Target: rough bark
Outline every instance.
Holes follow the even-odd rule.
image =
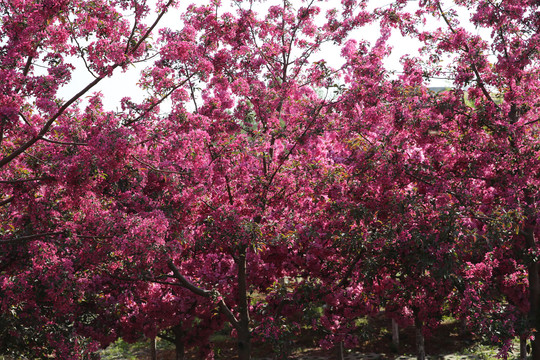
[[[150,359],[153,360],[157,360],[157,355],[156,342],[156,338],[154,337],[150,339]]]
[[[337,360],[344,360],[344,350],[343,343],[341,340],[336,346],[336,356]]]
[[[239,256],[235,259],[238,269],[238,307],[240,318],[238,320],[217,290],[212,291],[201,288],[192,283],[185,277],[181,273],[172,260],[168,260],[168,266],[172,271],[175,278],[179,281],[178,285],[183,287],[193,292],[194,294],[208,298],[215,296],[220,298],[217,304],[222,312],[228,319],[233,326],[237,330],[238,336],[238,350],[239,360],[251,360],[251,333],[249,327],[250,324],[247,291],[246,260],[246,245],[239,252]]]
[[[426,356],[425,349],[425,344],[423,332],[423,325],[422,321],[419,320],[417,316],[415,316],[415,324],[416,336],[417,356],[417,360],[425,360]]]
[[[527,340],[526,336],[520,336],[520,352],[519,359],[522,360],[526,360],[527,356]]]
[[[182,329],[181,326],[175,326],[173,329],[174,338],[175,350],[175,360],[184,360],[185,358],[184,334]]]
[[[532,359],[536,360],[540,360],[540,335],[537,330],[540,329],[540,318],[539,314],[540,304],[540,280],[539,276],[540,264],[537,259],[531,259],[528,269],[529,291],[529,301],[530,307],[528,316],[529,320],[529,326],[533,329],[534,340],[531,341],[532,355]],[[532,253],[536,252],[537,246],[534,235],[535,223],[535,214],[532,208],[533,201],[528,192],[525,193],[525,202],[528,206],[526,213],[525,221],[522,234],[525,238],[526,246]]]
[[[539,269],[539,264],[536,260],[530,264],[528,269],[529,287],[529,300],[530,306],[529,317],[530,325],[533,329],[540,329],[540,318],[538,315],[538,310],[540,306],[540,281],[538,273]],[[537,330],[534,331],[535,339],[531,341],[532,353],[532,359],[536,360],[540,360],[540,335]]]
[[[396,350],[396,353],[399,349],[399,327],[395,319],[392,319],[392,345],[395,352]]]

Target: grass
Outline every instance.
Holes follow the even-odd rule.
[[[150,347],[150,340],[144,340],[134,343],[128,343],[121,339],[119,339],[105,349],[100,351],[101,360],[131,360],[148,359],[148,355]],[[165,340],[156,339],[156,348],[158,352],[174,351],[174,346]]]
[[[431,337],[426,338],[426,352],[430,355],[453,355],[457,357],[473,355],[482,360],[496,359],[498,348],[484,344],[477,338],[464,332],[460,323],[451,318],[445,318]],[[413,327],[404,328],[400,329],[400,343],[399,352],[392,348],[390,320],[382,314],[378,317],[357,319],[357,324],[364,330],[359,334],[359,338],[364,339],[354,351],[365,353],[374,353],[383,354],[385,359],[394,359],[401,355],[414,356],[415,352],[415,331]],[[149,341],[142,341],[131,345],[120,340],[101,352],[102,359],[107,360],[145,360],[149,358]],[[332,359],[332,352],[320,349],[314,340],[315,334],[310,328],[304,328],[294,343],[290,359],[297,359],[301,356],[312,355],[327,356]],[[225,330],[213,335],[210,340],[215,353],[215,360],[233,359],[236,357],[235,342]],[[157,340],[158,358],[162,360],[174,360],[174,349],[173,345],[164,340]],[[255,343],[253,352],[254,358],[273,355],[271,347],[267,344]],[[514,345],[514,353],[508,359],[516,359],[519,351],[519,342],[517,339]],[[189,350],[186,355],[186,359],[198,359],[195,350]]]

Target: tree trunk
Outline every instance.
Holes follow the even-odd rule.
[[[394,351],[397,352],[399,351],[399,327],[395,319],[392,319],[392,346]]]
[[[526,360],[527,356],[527,337],[525,336],[520,336],[520,352],[519,359],[522,360]]]
[[[422,321],[419,320],[417,315],[415,315],[415,324],[416,336],[417,356],[417,360],[425,360],[426,356],[425,351],[425,345],[423,331],[423,326]]]
[[[181,326],[179,325],[178,325],[173,328],[174,339],[175,349],[175,360],[184,360],[185,358],[184,334]]]
[[[150,359],[153,360],[157,360],[156,340],[156,337],[154,337],[150,339]]]
[[[530,306],[529,313],[529,327],[533,329],[534,340],[531,341],[532,353],[532,359],[536,360],[540,360],[540,335],[538,331],[540,328],[540,317],[538,313],[540,306],[540,279],[539,277],[540,263],[535,259],[531,261],[528,267],[529,293],[529,302]],[[530,206],[527,210],[527,214],[523,228],[522,233],[525,237],[527,247],[533,254],[536,253],[537,245],[534,237],[535,219],[534,214],[530,211],[532,200],[527,192],[524,201]]]
[[[532,346],[532,359],[536,360],[540,360],[540,335],[537,329],[540,329],[540,318],[538,315],[538,310],[540,306],[540,281],[538,273],[539,268],[539,264],[536,260],[528,267],[529,289],[529,300],[530,306],[529,315],[530,327],[535,329],[533,333],[535,337],[531,344]],[[532,231],[531,234],[532,237]]]
[[[238,352],[239,360],[251,360],[251,333],[249,328],[250,322],[247,291],[246,257],[247,247],[243,245],[240,250],[237,262],[238,268],[238,307],[239,313],[238,340]]]
[[[344,360],[344,354],[343,341],[340,341],[339,344],[336,345],[336,354],[337,360]]]

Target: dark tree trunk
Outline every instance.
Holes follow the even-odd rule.
[[[173,328],[174,339],[175,349],[175,360],[184,360],[185,358],[184,334],[181,326],[179,325],[178,325]]]
[[[150,339],[150,359],[153,360],[157,360],[156,340],[156,338],[155,337],[154,337]]]
[[[251,334],[249,326],[250,324],[248,296],[247,295],[247,284],[246,261],[247,246],[243,246],[240,250],[237,262],[238,268],[238,307],[239,313],[238,340],[238,355],[240,360],[251,360]]]
[[[341,340],[336,346],[336,359],[339,360],[344,360],[344,350],[343,343]]]
[[[399,351],[399,327],[395,319],[392,319],[392,346],[394,351],[397,352]]]
[[[530,328],[535,329],[533,334],[535,338],[531,343],[532,351],[532,359],[536,360],[540,360],[540,335],[538,331],[540,328],[540,317],[538,313],[540,309],[540,280],[539,276],[540,264],[536,259],[531,259],[531,262],[528,267],[529,293],[529,301],[530,307],[529,314],[529,324]],[[524,200],[528,204],[527,214],[523,228],[522,233],[525,237],[526,247],[535,254],[537,246],[534,235],[535,223],[535,215],[531,209],[532,200],[527,192]]]
[[[540,305],[540,281],[538,273],[539,268],[539,264],[536,260],[528,267],[529,289],[529,300],[530,306],[529,317],[530,325],[533,329],[540,329],[540,317],[538,316],[538,312]],[[532,348],[532,359],[536,360],[540,360],[540,335],[537,330],[534,331],[535,339],[531,342]],[[532,232],[531,235],[532,238]]]
[[[416,336],[417,356],[417,360],[425,360],[426,356],[425,349],[425,344],[423,332],[423,325],[422,320],[421,322],[416,314],[415,315],[415,324]]]
[[[211,298],[216,295],[220,298],[216,304],[234,327],[237,331],[238,335],[238,354],[240,360],[251,360],[251,336],[247,289],[246,260],[247,246],[243,245],[239,250],[238,255],[235,259],[237,266],[238,283],[237,302],[239,319],[236,317],[227,305],[218,290],[212,291],[196,286],[183,276],[172,260],[168,260],[168,266],[172,271],[175,278],[179,281],[179,285],[202,297]]]
[[[525,336],[520,336],[520,352],[519,359],[522,360],[526,360],[527,356],[527,337]]]

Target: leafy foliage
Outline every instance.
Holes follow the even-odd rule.
[[[130,341],[171,331],[178,352],[197,345],[202,357],[212,358],[209,337],[227,323],[238,342],[239,359],[250,359],[252,338],[264,338],[285,356],[288,344],[308,318],[319,332],[321,346],[356,345],[357,319],[384,309],[401,325],[412,324],[426,336],[449,314],[486,334],[507,353],[513,337],[529,338],[540,328],[539,193],[539,3],[535,1],[420,1],[415,8],[400,0],[379,8],[364,1],[346,0],[331,10],[317,0],[271,4],[260,14],[254,1],[232,1],[235,10],[227,11],[219,1],[191,5],[182,12],[175,27],[160,27],[164,13],[177,11],[175,0],[157,2],[154,9],[138,0],[48,0],[43,2],[15,0],[1,3],[0,83],[0,275],[2,352],[81,359],[120,338]],[[105,109],[95,85],[143,61],[146,66],[138,84],[145,95],[138,101],[125,96],[116,112]],[[396,34],[421,42],[420,54],[403,56],[401,73],[390,71],[384,60],[392,53],[391,35]],[[75,67],[77,58],[92,79],[66,100],[59,95],[60,88],[70,83]],[[327,44],[341,49],[341,64],[333,68],[324,58]],[[452,84],[445,92],[430,91],[429,79],[446,76]],[[375,26],[380,31],[376,40],[371,42],[356,35]],[[540,358],[540,339],[532,342],[533,358]],[[485,37],[469,31],[468,25],[487,30]]]

